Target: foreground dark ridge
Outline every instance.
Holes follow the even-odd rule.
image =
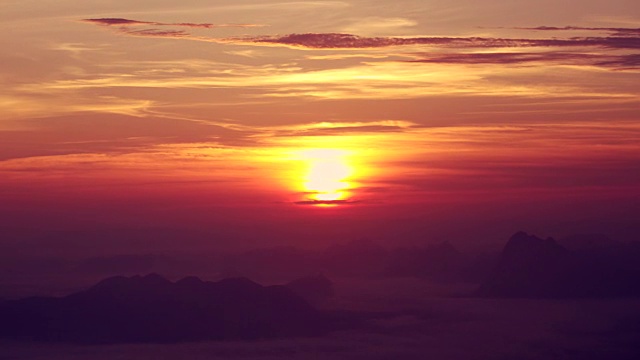
[[[328,324],[324,317],[304,300],[285,286],[262,286],[245,278],[226,279],[216,282],[206,282],[194,277],[188,277],[176,282],[171,282],[155,273],[147,276],[115,277],[106,279],[86,290],[60,298],[37,297],[0,303],[0,337],[52,341],[65,341],[89,343],[148,342],[169,342],[211,340],[273,338],[277,337],[321,335],[328,330]]]

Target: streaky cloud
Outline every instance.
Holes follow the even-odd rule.
[[[173,23],[156,22],[135,20],[122,18],[92,18],[90,19],[83,19],[82,21],[95,24],[109,26],[136,26],[141,25],[164,26],[174,26],[194,28],[211,28],[234,27],[244,28],[251,27],[261,27],[265,25],[257,24],[224,24],[202,23],[191,23],[187,22]]]
[[[510,48],[543,47],[578,47],[582,46],[611,48],[616,49],[640,49],[640,37],[622,37],[618,36],[600,37],[577,37],[565,39],[546,39],[471,37],[363,37],[351,34],[333,33],[307,33],[305,34],[292,34],[281,36],[273,36],[249,37],[228,39],[232,42],[280,45],[292,47],[316,49],[378,48],[395,46],[418,45],[424,45],[443,48]]]
[[[565,65],[580,65],[605,67],[609,67],[619,69],[635,69],[640,67],[640,55],[636,54],[616,55],[608,55],[588,53],[568,52],[557,52],[535,53],[527,52],[523,53],[503,52],[493,52],[491,53],[461,53],[439,54],[418,54],[421,58],[407,61],[410,62],[431,63],[448,64],[491,64],[504,65],[538,63],[549,63]]]
[[[148,29],[135,30],[123,29],[122,32],[132,36],[149,37],[154,37],[177,38],[182,38],[190,36],[187,32],[180,30],[170,30]]]
[[[133,25],[146,25],[153,24],[152,22],[133,20],[121,18],[93,18],[91,19],[83,19],[82,21],[96,24],[109,26],[114,25],[126,26]]]
[[[298,201],[294,202],[294,204],[299,205],[353,205],[359,203],[359,201],[351,200],[304,200],[302,201]]]
[[[640,28],[626,28],[604,27],[591,27],[569,26],[560,27],[548,26],[540,26],[536,27],[518,27],[514,29],[524,30],[543,31],[602,31],[610,33],[616,36],[636,36],[640,35]]]
[[[476,49],[487,48],[543,48],[558,47],[562,48],[581,47],[593,47],[609,49],[640,49],[640,29],[612,28],[580,28],[576,27],[554,28],[547,27],[523,28],[529,30],[546,30],[559,29],[563,30],[578,29],[598,29],[613,32],[608,36],[600,36],[541,39],[525,38],[467,37],[432,37],[428,36],[414,37],[369,37],[343,33],[299,33],[280,35],[268,35],[219,38],[198,36],[176,30],[164,33],[160,31],[130,31],[126,27],[139,25],[156,26],[171,26],[195,28],[236,27],[252,27],[263,26],[256,24],[242,24],[174,23],[151,22],[118,18],[83,19],[82,21],[107,26],[116,26],[118,32],[128,35],[179,38],[196,41],[244,45],[267,46],[283,46],[302,49],[370,49],[403,46],[420,45],[438,48]]]
[[[627,55],[615,57],[605,60],[599,62],[597,65],[604,66],[608,66],[615,67],[621,69],[636,69],[640,68],[640,54],[631,54]]]

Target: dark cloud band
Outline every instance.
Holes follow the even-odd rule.
[[[363,37],[351,34],[329,33],[308,33],[306,34],[294,34],[272,37],[236,38],[231,40],[241,43],[270,44],[315,49],[352,49],[375,48],[412,45],[423,45],[444,48],[506,48],[541,47],[600,47],[616,49],[640,49],[640,37],[588,37],[564,39],[520,39],[475,37],[411,37],[407,38],[395,37]]]
[[[517,64],[552,63],[570,65],[586,65],[628,69],[640,67],[640,54],[614,55],[597,54],[577,52],[558,52],[520,53],[491,52],[493,53],[463,53],[441,54],[431,54],[427,53],[415,54],[418,58],[407,62],[411,62],[453,64],[502,64],[506,65]]]
[[[99,25],[112,26],[137,26],[141,25],[162,26],[173,26],[195,28],[211,28],[234,27],[244,28],[247,27],[258,27],[263,26],[258,24],[223,24],[201,23],[171,23],[155,22],[143,21],[120,18],[94,18],[92,19],[83,19],[82,21]]]

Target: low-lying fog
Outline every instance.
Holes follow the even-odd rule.
[[[416,279],[400,278],[375,279],[333,278],[336,296],[320,307],[326,309],[340,309],[366,312],[367,322],[362,326],[354,329],[337,331],[323,337],[252,341],[185,343],[164,345],[148,344],[116,345],[73,345],[1,341],[2,352],[0,359],[90,359],[94,360],[107,359],[284,359],[505,359],[637,359],[640,354],[640,300],[631,299],[581,300],[486,299],[457,296],[473,285],[444,285]]]

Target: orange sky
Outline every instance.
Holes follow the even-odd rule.
[[[6,1],[0,4],[0,176],[0,227],[70,228],[87,227],[170,227],[207,229],[246,243],[291,242],[306,236],[322,243],[366,236],[388,241],[428,241],[436,238],[507,234],[522,228],[548,234],[576,231],[609,231],[626,237],[640,212],[640,5],[637,1],[519,1],[390,1],[371,0],[292,2],[261,1],[54,1]]]

